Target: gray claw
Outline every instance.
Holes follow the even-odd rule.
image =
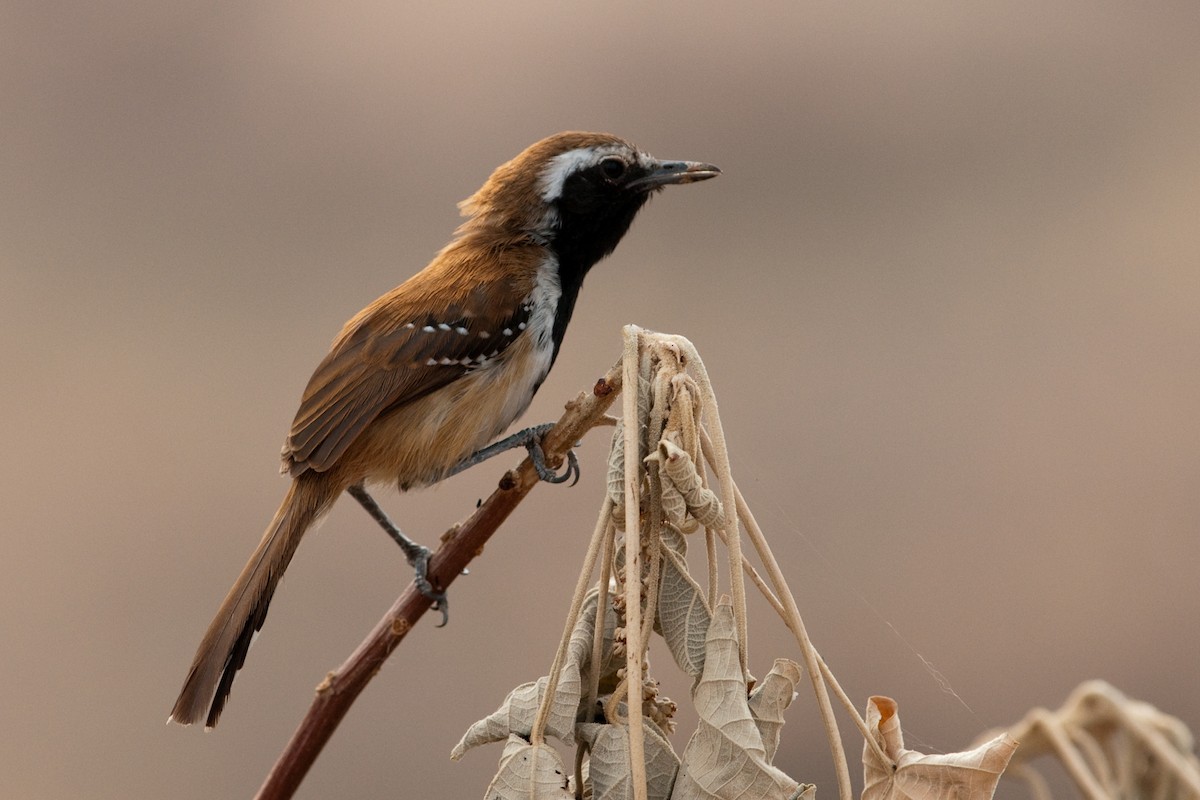
[[[553,484],[561,484],[574,477],[571,486],[576,484],[580,476],[580,470],[577,457],[572,449],[567,452],[567,463],[566,470],[561,475],[557,474],[546,465],[544,452],[538,439],[534,437],[527,446],[536,471],[541,480]]]
[[[445,592],[436,591],[427,578],[429,561],[432,553],[426,548],[422,547],[421,552],[417,554],[411,563],[416,573],[415,582],[420,593],[433,601],[433,608],[442,613],[442,621],[435,627],[444,627],[448,622],[448,599]]]

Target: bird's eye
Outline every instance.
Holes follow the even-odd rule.
[[[616,157],[609,157],[602,160],[599,165],[602,173],[607,180],[614,181],[620,179],[625,173],[627,169],[627,165],[624,160]]]

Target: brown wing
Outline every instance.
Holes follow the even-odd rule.
[[[283,451],[284,467],[294,476],[308,469],[323,471],[332,466],[367,425],[387,411],[443,387],[470,370],[484,367],[503,352],[524,328],[531,310],[525,303],[527,291],[500,283],[460,293],[443,284],[441,292],[421,291],[421,286],[403,286],[380,298],[349,322],[309,381]],[[458,298],[446,303],[441,294]]]

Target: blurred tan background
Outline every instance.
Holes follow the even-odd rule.
[[[817,645],[861,707],[872,692],[897,697],[911,747],[946,752],[1040,704],[1057,706],[1080,680],[1099,676],[1200,728],[1200,587],[1200,8],[1194,2],[621,4],[157,3],[134,0],[110,4],[9,2],[0,11],[0,404],[5,416],[0,581],[0,795],[13,798],[247,797],[256,789],[323,678],[360,640],[410,577],[393,544],[347,502],[301,548],[217,732],[163,726],[196,642],[283,494],[276,455],[305,381],[344,319],[422,266],[458,224],[454,205],[526,144],[560,129],[611,129],[659,156],[714,161],[726,171],[721,180],[664,193],[642,215],[617,253],[590,275],[557,367],[525,420],[545,422],[618,357],[623,322],[689,335],[714,374],[738,477],[779,552]],[[469,723],[492,710],[510,687],[546,672],[601,490],[604,437],[595,433],[581,447],[582,484],[536,491],[452,592],[450,627],[420,626],[366,692],[308,778],[300,797],[481,796],[501,752],[498,746],[451,765],[446,754]],[[402,526],[426,543],[469,512],[507,466],[496,462],[419,495],[382,498]],[[779,762],[790,774],[835,792],[813,701],[805,693],[791,713]],[[750,647],[757,672],[795,650],[775,621],[761,613]],[[674,678],[666,692],[684,700],[687,683]]]

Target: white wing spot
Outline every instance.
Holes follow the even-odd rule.
[[[427,325],[422,328],[422,332],[429,333],[433,333],[435,329],[431,326]]]
[[[414,323],[410,322],[405,324],[404,328],[407,329],[412,329],[415,327]]]
[[[439,323],[437,326],[438,329],[444,331],[448,331],[451,329],[449,325],[445,323]]]
[[[468,332],[467,328],[459,326],[455,328],[455,332],[461,335],[466,335]]]
[[[426,366],[434,366],[438,364],[437,360],[433,358],[429,358],[426,362]]]
[[[518,330],[522,331],[526,329],[527,325],[525,322],[520,322],[518,325]]]
[[[479,335],[480,338],[486,339],[490,337],[490,333],[487,331],[480,331],[478,335]]]
[[[503,331],[503,335],[512,337],[513,333],[513,332],[511,328],[505,328]]]

